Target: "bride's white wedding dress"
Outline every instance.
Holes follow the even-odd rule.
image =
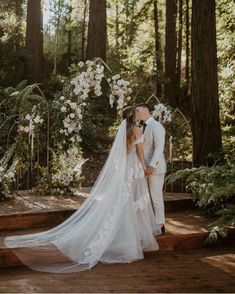
[[[158,244],[154,236],[161,234],[161,229],[156,223],[154,214],[152,208],[146,179],[140,162],[137,156],[135,144],[139,142],[133,142],[131,150],[127,152],[126,145],[126,120],[123,120],[120,126],[108,158],[93,187],[89,195],[76,212],[65,221],[54,228],[44,232],[31,234],[6,237],[4,241],[6,246],[12,249],[21,261],[30,268],[41,271],[62,273],[67,272],[76,272],[89,269],[99,262],[110,263],[127,263],[144,258],[143,251],[158,250]]]

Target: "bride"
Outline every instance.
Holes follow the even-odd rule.
[[[159,248],[155,236],[161,233],[161,228],[157,225],[151,204],[145,171],[146,168],[141,137],[142,133],[141,129],[137,126],[135,110],[132,106],[123,111],[123,119],[120,125],[108,158],[88,196],[76,212],[61,224],[50,230],[38,233],[6,237],[4,241],[5,245],[10,248],[24,264],[33,269],[39,271],[63,273],[83,271],[91,268],[99,262],[108,263],[127,263],[144,258],[143,251],[153,251]]]

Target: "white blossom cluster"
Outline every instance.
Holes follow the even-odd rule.
[[[15,176],[15,173],[11,170],[6,170],[4,167],[0,166],[0,183],[5,182],[3,181],[8,181],[8,182],[13,180]]]
[[[97,61],[92,61],[88,60],[85,63],[81,61],[78,65],[78,72],[75,76],[69,83],[74,87],[70,93],[68,99],[63,95],[60,97],[62,118],[63,127],[59,129],[60,134],[64,134],[64,143],[69,140],[73,143],[77,143],[81,142],[81,138],[78,132],[82,129],[83,110],[87,103],[86,101],[90,93],[93,91],[96,96],[102,96],[101,82],[104,76],[104,66]]]
[[[130,82],[125,80],[121,78],[119,74],[117,74],[107,80],[109,84],[111,89],[111,93],[109,96],[109,102],[112,108],[115,100],[116,98],[117,102],[117,109],[119,114],[121,113],[123,108],[126,106],[128,101],[131,100],[130,94],[132,93],[132,89],[129,87],[130,83]]]
[[[43,119],[37,114],[34,112],[31,113],[33,114],[27,114],[24,119],[26,124],[24,125],[20,125],[18,126],[18,130],[19,132],[23,132],[31,134],[35,133],[34,132],[35,127],[42,124],[43,123]]]
[[[66,187],[70,186],[72,182],[74,182],[78,181],[81,174],[81,168],[83,164],[86,160],[84,160],[81,156],[77,147],[73,146],[66,151],[68,152],[63,152],[60,156],[59,154],[58,163],[59,167],[53,176],[52,179],[55,184],[58,184]]]
[[[72,97],[71,99],[66,99],[65,96],[61,96],[60,99],[62,105],[60,110],[63,115],[63,126],[59,131],[60,133],[65,135],[66,137],[70,136],[70,141],[74,143],[75,142],[80,142],[81,140],[79,133],[82,127],[82,121],[83,117],[81,107],[77,102],[73,101],[71,101]]]
[[[161,103],[158,104],[154,106],[154,110],[152,114],[154,118],[155,118],[160,122],[164,124],[164,123],[168,123],[172,121],[172,114],[170,110],[168,107]]]
[[[97,96],[101,96],[102,95],[101,82],[104,76],[104,66],[95,61],[93,61],[87,60],[86,63],[82,62],[81,61],[78,65],[82,72],[78,73],[70,82],[74,87],[73,91],[76,96],[78,96],[78,98],[81,102],[86,100],[87,97],[88,99],[88,94],[93,90],[95,95]]]
[[[0,165],[0,200],[3,195],[4,198],[8,197],[9,199],[10,191],[10,184],[14,181],[15,177],[15,171],[13,166],[12,166],[9,168],[8,168],[1,164],[2,163],[2,159]]]

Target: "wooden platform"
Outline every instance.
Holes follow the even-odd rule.
[[[128,264],[119,264],[109,265],[100,263],[89,271],[77,273],[63,274],[51,274],[32,271],[25,267],[0,269],[0,292],[3,293],[234,293],[235,287],[235,260],[234,247],[229,247],[219,248],[215,248],[205,248],[179,251],[157,252],[151,255],[146,255],[145,259]]]
[[[3,239],[9,235],[28,234],[28,233],[44,231],[53,227],[64,221],[67,218],[78,208],[87,196],[89,189],[84,189],[79,191],[79,195],[72,198],[66,198],[59,196],[34,196],[25,191],[19,195],[13,200],[6,202],[1,206],[0,223],[0,268],[12,267],[20,264],[20,262],[10,249],[4,247]],[[164,196],[166,212],[166,234],[156,237],[160,247],[159,252],[163,252],[177,250],[184,250],[200,248],[208,245],[204,241],[208,234],[207,225],[213,220],[206,216],[194,207],[192,197],[188,194],[178,194],[168,193]],[[231,230],[226,241],[230,245],[235,238],[235,231]],[[150,255],[155,253],[147,253]]]
[[[182,212],[168,213],[166,220],[166,233],[163,235],[161,235],[156,238],[159,244],[160,250],[158,250],[163,252],[166,251],[201,248],[209,245],[205,243],[205,238],[208,236],[207,225],[212,219],[206,217],[201,213],[197,210],[187,210]],[[41,222],[41,226],[37,226],[25,229],[14,229],[2,230],[0,233],[0,268],[10,267],[20,265],[20,262],[17,257],[13,254],[11,250],[5,247],[3,240],[5,236],[13,235],[26,234],[36,232],[44,231],[49,229],[63,221],[62,214],[58,215],[61,217],[56,219],[54,214],[46,212],[45,223]],[[231,230],[229,235],[225,241],[230,244],[235,240],[235,230]],[[48,221],[52,216],[53,220],[49,226]],[[64,215],[64,220],[68,217]],[[30,215],[34,216],[31,212]],[[149,254],[154,254],[150,252]]]

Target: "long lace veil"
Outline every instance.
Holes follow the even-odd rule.
[[[125,205],[126,191],[125,179],[127,159],[126,140],[126,120],[123,120],[120,125],[109,155],[89,195],[76,212],[61,224],[50,230],[38,233],[6,237],[4,241],[5,245],[10,248],[25,265],[35,270],[50,272],[69,272],[80,271],[88,269],[95,265],[100,259],[104,252],[113,241],[113,239],[119,228],[123,207]]]

